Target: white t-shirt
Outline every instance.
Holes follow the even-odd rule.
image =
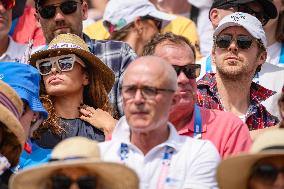
[[[112,140],[110,141],[98,144],[100,145],[102,158],[106,161],[116,162],[120,162],[130,167],[136,171],[140,179],[140,189],[156,189],[159,179],[165,180],[163,189],[179,189],[190,188],[199,189],[204,188],[209,189],[217,188],[217,184],[215,178],[216,168],[220,160],[217,150],[211,142],[204,140],[200,140],[185,136],[180,136],[172,124],[168,123],[168,127],[170,128],[170,135],[167,141],[158,145],[152,149],[145,155],[134,145],[129,141],[130,133],[130,129],[124,116],[119,121],[113,133]],[[162,165],[163,159],[167,146],[172,147],[174,152],[170,161],[170,165],[167,172],[162,171],[163,166]],[[122,144],[127,145],[128,152],[126,156],[122,155],[121,151],[122,149]],[[166,173],[164,178],[161,175],[162,173]],[[128,157],[124,159],[125,160],[121,160],[122,157]]]
[[[281,49],[282,44],[278,42],[275,42],[275,43],[268,47],[267,50],[268,53],[266,62],[268,62],[274,65],[276,65],[280,67],[284,67],[284,62],[281,64],[279,64],[279,61]]]

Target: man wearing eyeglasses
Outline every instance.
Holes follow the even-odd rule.
[[[259,20],[255,17],[245,13],[236,12],[223,18],[214,32],[214,43],[212,51],[212,61],[216,66],[216,73],[206,74],[202,79],[198,81],[198,105],[211,109],[216,109],[231,112],[241,118],[247,124],[252,135],[256,133],[254,130],[262,129],[276,125],[279,121],[276,116],[271,115],[261,103],[261,102],[276,93],[263,87],[252,81],[255,74],[261,65],[265,62],[267,54],[266,48],[267,44],[265,33]]]
[[[88,44],[90,51],[103,61],[103,62],[113,70],[116,76],[114,85],[109,95],[112,103],[117,113],[117,117],[121,117],[123,114],[120,91],[119,89],[122,81],[122,76],[128,64],[136,58],[136,54],[126,43],[115,41],[102,41],[98,40],[94,41],[82,32],[82,21],[87,19],[88,4],[87,4],[86,0],[35,0],[36,16],[40,23],[42,27],[43,32],[47,42],[48,43],[55,37],[60,34],[66,33],[70,33],[75,34],[83,38],[86,43]]]
[[[176,94],[180,100],[176,100],[171,110],[169,119],[175,127],[180,135],[190,136],[196,138],[210,140],[218,150],[222,158],[241,152],[248,151],[252,143],[247,125],[234,115],[232,113],[215,110],[211,110],[200,107],[195,104],[197,87],[196,80],[200,73],[200,65],[195,63],[195,53],[194,48],[188,40],[182,36],[179,36],[172,33],[168,33],[164,34],[156,34],[153,38],[144,48],[144,55],[154,55],[165,59],[173,66],[178,76],[177,80],[178,86]]]
[[[214,29],[216,29],[221,19],[228,15],[238,11],[239,12],[244,12],[250,14],[254,16],[260,20],[263,26],[266,25],[269,20],[276,18],[277,14],[277,10],[272,0],[214,0],[209,13],[209,18]],[[258,72],[255,74],[254,81],[259,84],[266,88],[278,92],[261,102],[267,109],[272,115],[277,116],[280,120],[279,110],[278,112],[277,103],[278,97],[280,94],[282,86],[284,82],[284,69],[277,66],[270,64],[268,61],[266,64],[262,64],[259,68]],[[211,73],[216,71],[215,65],[211,63],[211,55],[203,58],[197,62],[202,65],[201,73],[199,79],[200,79],[207,73]],[[212,40],[211,40],[213,45],[213,38]]]
[[[12,10],[15,6],[15,0],[1,0],[0,3],[0,41],[1,45],[0,50],[0,62],[13,62],[20,61],[21,58],[24,54],[25,50],[27,47],[27,45],[21,44],[18,43],[13,40],[11,36],[9,36],[9,32],[12,24]]]
[[[134,169],[137,173],[140,179],[140,189],[165,188],[217,188],[215,177],[215,168],[219,161],[219,155],[216,149],[212,143],[208,141],[194,139],[190,137],[180,136],[172,124],[168,120],[169,113],[172,105],[176,98],[175,93],[177,86],[177,76],[172,66],[164,60],[158,57],[150,56],[146,56],[137,59],[129,65],[125,73],[122,86],[123,105],[125,114],[125,117],[121,118],[114,130],[111,141],[99,143],[103,159],[107,161],[119,162]]]

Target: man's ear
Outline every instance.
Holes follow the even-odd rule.
[[[88,18],[88,3],[84,0],[83,0],[82,5],[82,19],[85,20]]]
[[[211,64],[215,64],[216,62],[216,51],[215,53],[216,49],[213,45],[211,52]]]
[[[213,8],[209,13],[209,17],[211,22],[213,26],[213,28],[216,28],[218,25],[220,20],[222,19],[219,11],[217,8]]]
[[[176,93],[175,92],[172,102],[172,106],[174,106],[179,103],[181,99],[180,95],[179,95]]]
[[[264,52],[261,52],[257,58],[257,61],[258,65],[264,64],[267,58],[267,51],[262,51]]]

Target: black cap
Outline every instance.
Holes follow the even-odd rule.
[[[214,1],[211,7],[210,12],[212,8],[222,8],[224,9],[232,7],[232,5],[236,5],[245,4],[252,2],[257,2],[261,4],[264,10],[264,11],[270,19],[273,19],[277,17],[277,10],[275,6],[272,2],[272,0],[214,0]]]

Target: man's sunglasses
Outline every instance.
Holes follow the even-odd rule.
[[[77,9],[78,3],[80,3],[75,1],[69,0],[71,1],[66,1],[62,3],[58,4],[56,4],[45,6],[40,6],[38,7],[38,11],[41,17],[45,19],[49,19],[54,17],[56,13],[56,8],[59,7],[62,13],[66,15],[74,13]]]
[[[252,37],[245,35],[237,35],[235,39],[232,35],[226,34],[222,35],[216,36],[214,40],[217,47],[222,48],[228,48],[232,42],[232,41],[236,41],[238,48],[243,49],[249,49],[251,46],[254,39]]]
[[[69,189],[73,182],[77,183],[77,184],[80,189],[95,189],[96,187],[96,177],[92,176],[87,176],[89,175],[79,177],[77,180],[73,180],[69,177],[65,175],[56,175],[51,177],[51,181],[52,189]]]
[[[6,10],[12,9],[15,5],[15,0],[1,0],[2,5],[3,5]]]
[[[187,64],[189,65],[181,66],[173,65],[174,68],[178,76],[182,71],[185,74],[188,79],[197,79],[195,78],[199,77],[201,69],[201,65],[199,64]]]
[[[60,71],[65,72],[71,71],[73,69],[75,62],[79,63],[81,66],[85,68],[85,65],[81,59],[74,54],[67,54],[69,55],[65,55],[48,58],[42,59],[36,61],[36,66],[39,71],[41,75],[48,75],[52,72],[52,68],[55,63],[57,67]]]
[[[256,165],[253,169],[252,173],[251,174],[251,179],[257,179],[262,182],[268,185],[272,185],[275,181],[279,173],[280,173],[284,174],[284,167],[283,167],[279,169],[272,165],[266,164],[262,165]]]

